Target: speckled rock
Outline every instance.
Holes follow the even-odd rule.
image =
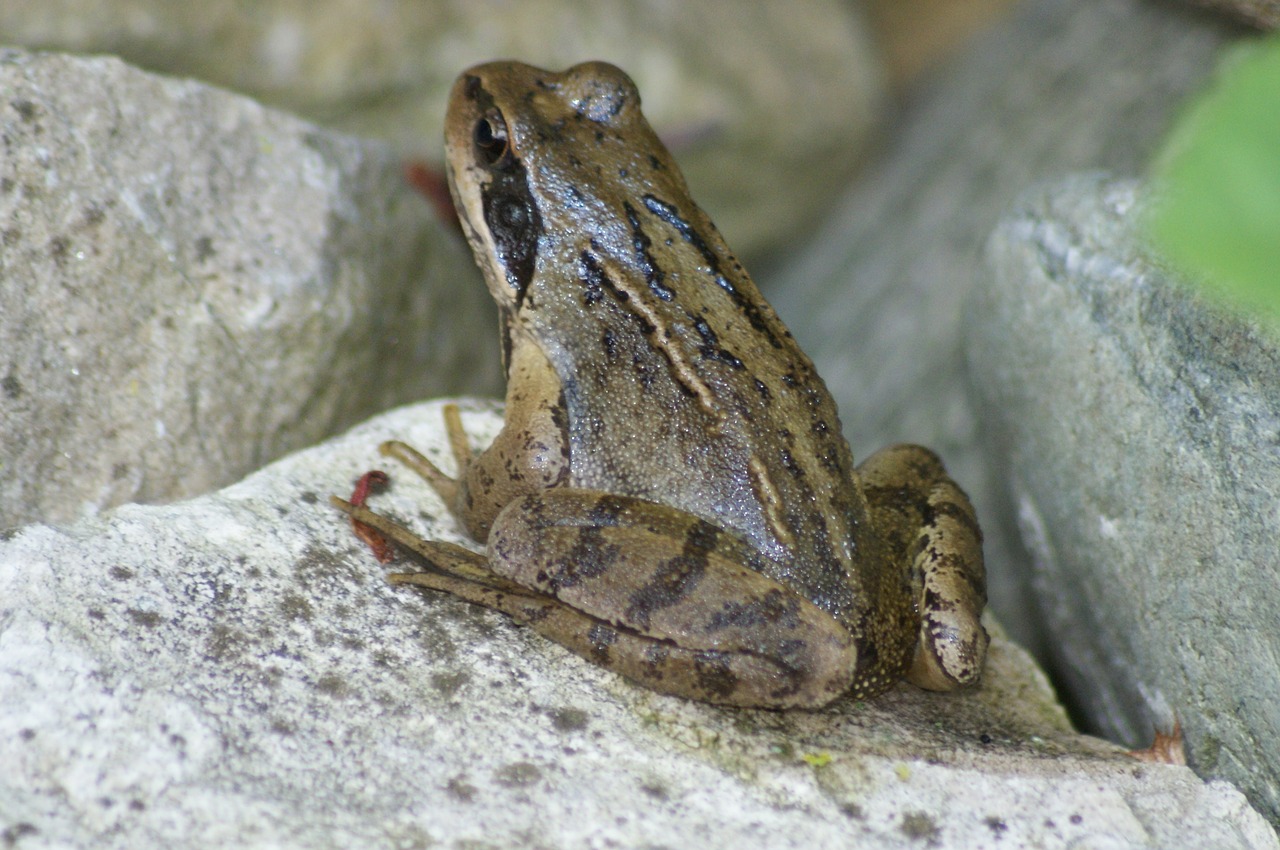
[[[1152,723],[1181,719],[1192,764],[1201,774],[1236,781],[1274,822],[1280,821],[1280,590],[1275,577],[1280,537],[1280,339],[1206,306],[1150,259],[1138,240],[1142,195],[1136,183],[1086,175],[1035,190],[1001,224],[988,246],[989,273],[970,311],[972,375],[982,397],[993,462],[1007,469],[1013,507],[1028,549],[1039,612],[1054,631],[1053,654],[1077,704],[1109,737],[1135,743],[1149,738]]]
[[[475,346],[480,330],[491,335],[492,307],[465,248],[439,225],[428,205],[404,185],[397,157],[384,145],[342,136],[202,84],[156,77],[109,58],[81,58],[10,50],[0,53],[0,465],[0,528],[38,519],[64,520],[127,501],[173,499],[228,484],[273,458],[349,426],[372,411],[446,389],[493,389],[498,366],[491,346]]]
[[[1184,768],[1138,763],[1103,741],[1074,734],[1029,657],[996,633],[982,686],[961,695],[932,695],[903,684],[878,699],[810,713],[726,710],[647,692],[495,614],[447,597],[386,585],[380,567],[325,498],[378,462],[375,444],[391,436],[407,439],[447,466],[438,403],[383,416],[325,445],[284,459],[218,493],[170,506],[130,506],[65,527],[29,526],[0,543],[0,827],[9,846],[130,848],[431,846],[808,848],[829,846],[973,848],[1159,847],[1278,848],[1274,834],[1229,784],[1203,782]],[[424,483],[393,467],[393,488],[375,503],[433,537],[460,539]],[[492,406],[468,404],[463,421],[480,442],[494,435],[499,423]]]
[[[440,160],[445,99],[455,76],[471,63],[513,57],[557,70],[587,59],[607,59],[636,77],[650,121],[676,147],[699,202],[709,209],[740,255],[751,257],[803,234],[853,173],[882,110],[881,76],[875,54],[855,6],[840,0],[790,0],[786,3],[743,4],[734,0],[671,3],[664,0],[479,0],[381,0],[373,11],[366,0],[206,0],[196,5],[157,0],[44,0],[0,4],[0,41],[75,52],[112,52],[148,69],[194,77],[225,86],[347,132],[384,138],[403,154]]]

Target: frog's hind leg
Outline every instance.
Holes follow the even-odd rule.
[[[931,690],[952,690],[974,684],[980,675],[989,639],[979,620],[987,597],[981,533],[969,498],[947,474],[939,458],[928,449],[913,445],[896,445],[874,453],[858,467],[877,528],[885,530],[887,543],[897,551],[900,562],[907,565],[921,620],[919,638],[914,659],[906,678],[912,683]]]
[[[592,662],[608,668],[652,690],[721,704],[778,708],[795,706],[816,707],[843,693],[848,682],[822,683],[782,660],[757,653],[688,647],[643,633],[623,623],[606,620],[577,609],[550,594],[523,585],[493,572],[486,556],[449,542],[426,540],[391,519],[333,497],[333,503],[356,520],[368,524],[421,558],[429,569],[388,575],[392,584],[405,584],[448,593],[470,602],[497,610]],[[826,665],[844,671],[853,669],[850,661]]]
[[[651,690],[714,703],[747,707],[784,708],[794,706],[815,707],[839,694],[837,687],[815,699],[806,678],[775,659],[749,654],[683,647],[673,641],[659,640],[578,610],[549,595],[525,588],[489,572],[483,556],[452,544],[425,541],[427,548],[440,548],[428,557],[433,569],[425,572],[391,574],[389,581],[444,592],[499,611],[589,661],[609,669]]]
[[[566,607],[556,615],[567,628],[543,622],[529,624],[548,637],[654,690],[711,703],[770,708],[819,707],[851,691],[860,651],[850,634],[826,611],[769,576],[778,568],[742,539],[695,516],[639,497],[573,488],[556,488],[515,501],[497,517],[487,545],[492,569],[535,592],[548,594]]]
[[[406,549],[416,554],[430,568],[422,571],[388,574],[387,581],[397,585],[411,585],[451,594],[466,601],[501,611],[522,624],[536,626],[548,621],[557,622],[564,619],[565,606],[553,597],[524,587],[491,571],[485,556],[450,542],[426,540],[392,519],[333,496],[332,503],[348,514],[352,519],[373,527]],[[591,631],[589,625],[579,630],[585,633]]]

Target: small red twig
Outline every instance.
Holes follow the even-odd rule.
[[[379,562],[385,564],[393,560],[394,550],[391,544],[378,530],[367,524],[352,518],[351,522],[353,531],[370,549]],[[373,470],[362,475],[355,486],[349,502],[356,507],[364,507],[369,496],[376,491],[385,487],[389,482],[388,474],[380,470]]]

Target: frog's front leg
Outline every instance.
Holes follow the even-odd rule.
[[[504,507],[520,497],[561,485],[569,474],[569,457],[566,420],[560,380],[539,347],[517,338],[512,345],[507,364],[507,388],[503,429],[483,452],[472,457],[455,408],[451,419],[446,408],[446,422],[458,469],[455,494],[450,509],[474,541],[485,541],[495,518]]]
[[[979,678],[989,639],[979,620],[987,598],[981,534],[972,505],[965,494],[948,475],[936,453],[918,445],[896,445],[874,453],[857,468],[876,525],[894,552],[893,563],[908,571],[921,621],[915,656],[906,678],[912,683],[931,690],[952,690],[973,684]]]
[[[534,345],[516,345],[511,352],[503,429],[487,448],[478,454],[473,454],[456,404],[446,404],[443,409],[444,424],[457,470],[456,478],[444,473],[416,449],[400,441],[387,441],[378,448],[384,455],[394,457],[426,479],[473,541],[486,541],[494,518],[506,505],[524,495],[560,485],[569,473],[565,419],[559,381],[547,360]]]
[[[826,612],[749,566],[762,557],[735,537],[691,515],[637,498],[564,488],[518,499],[499,514],[492,527],[485,556],[445,543],[420,540],[405,528],[360,508],[352,516],[373,525],[424,557],[430,570],[393,576],[392,580],[444,591],[501,611],[583,656],[657,691],[712,703],[775,708],[820,706],[848,691],[858,658],[851,636]]]

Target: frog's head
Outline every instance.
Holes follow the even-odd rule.
[[[517,313],[540,266],[577,257],[584,234],[603,244],[629,244],[630,236],[623,209],[624,201],[637,196],[635,180],[650,180],[659,162],[661,175],[684,182],[640,110],[640,96],[633,81],[621,70],[604,62],[587,62],[557,74],[512,60],[475,66],[462,73],[452,89],[445,126],[445,145],[449,182],[462,223],[492,295],[504,312]]]

